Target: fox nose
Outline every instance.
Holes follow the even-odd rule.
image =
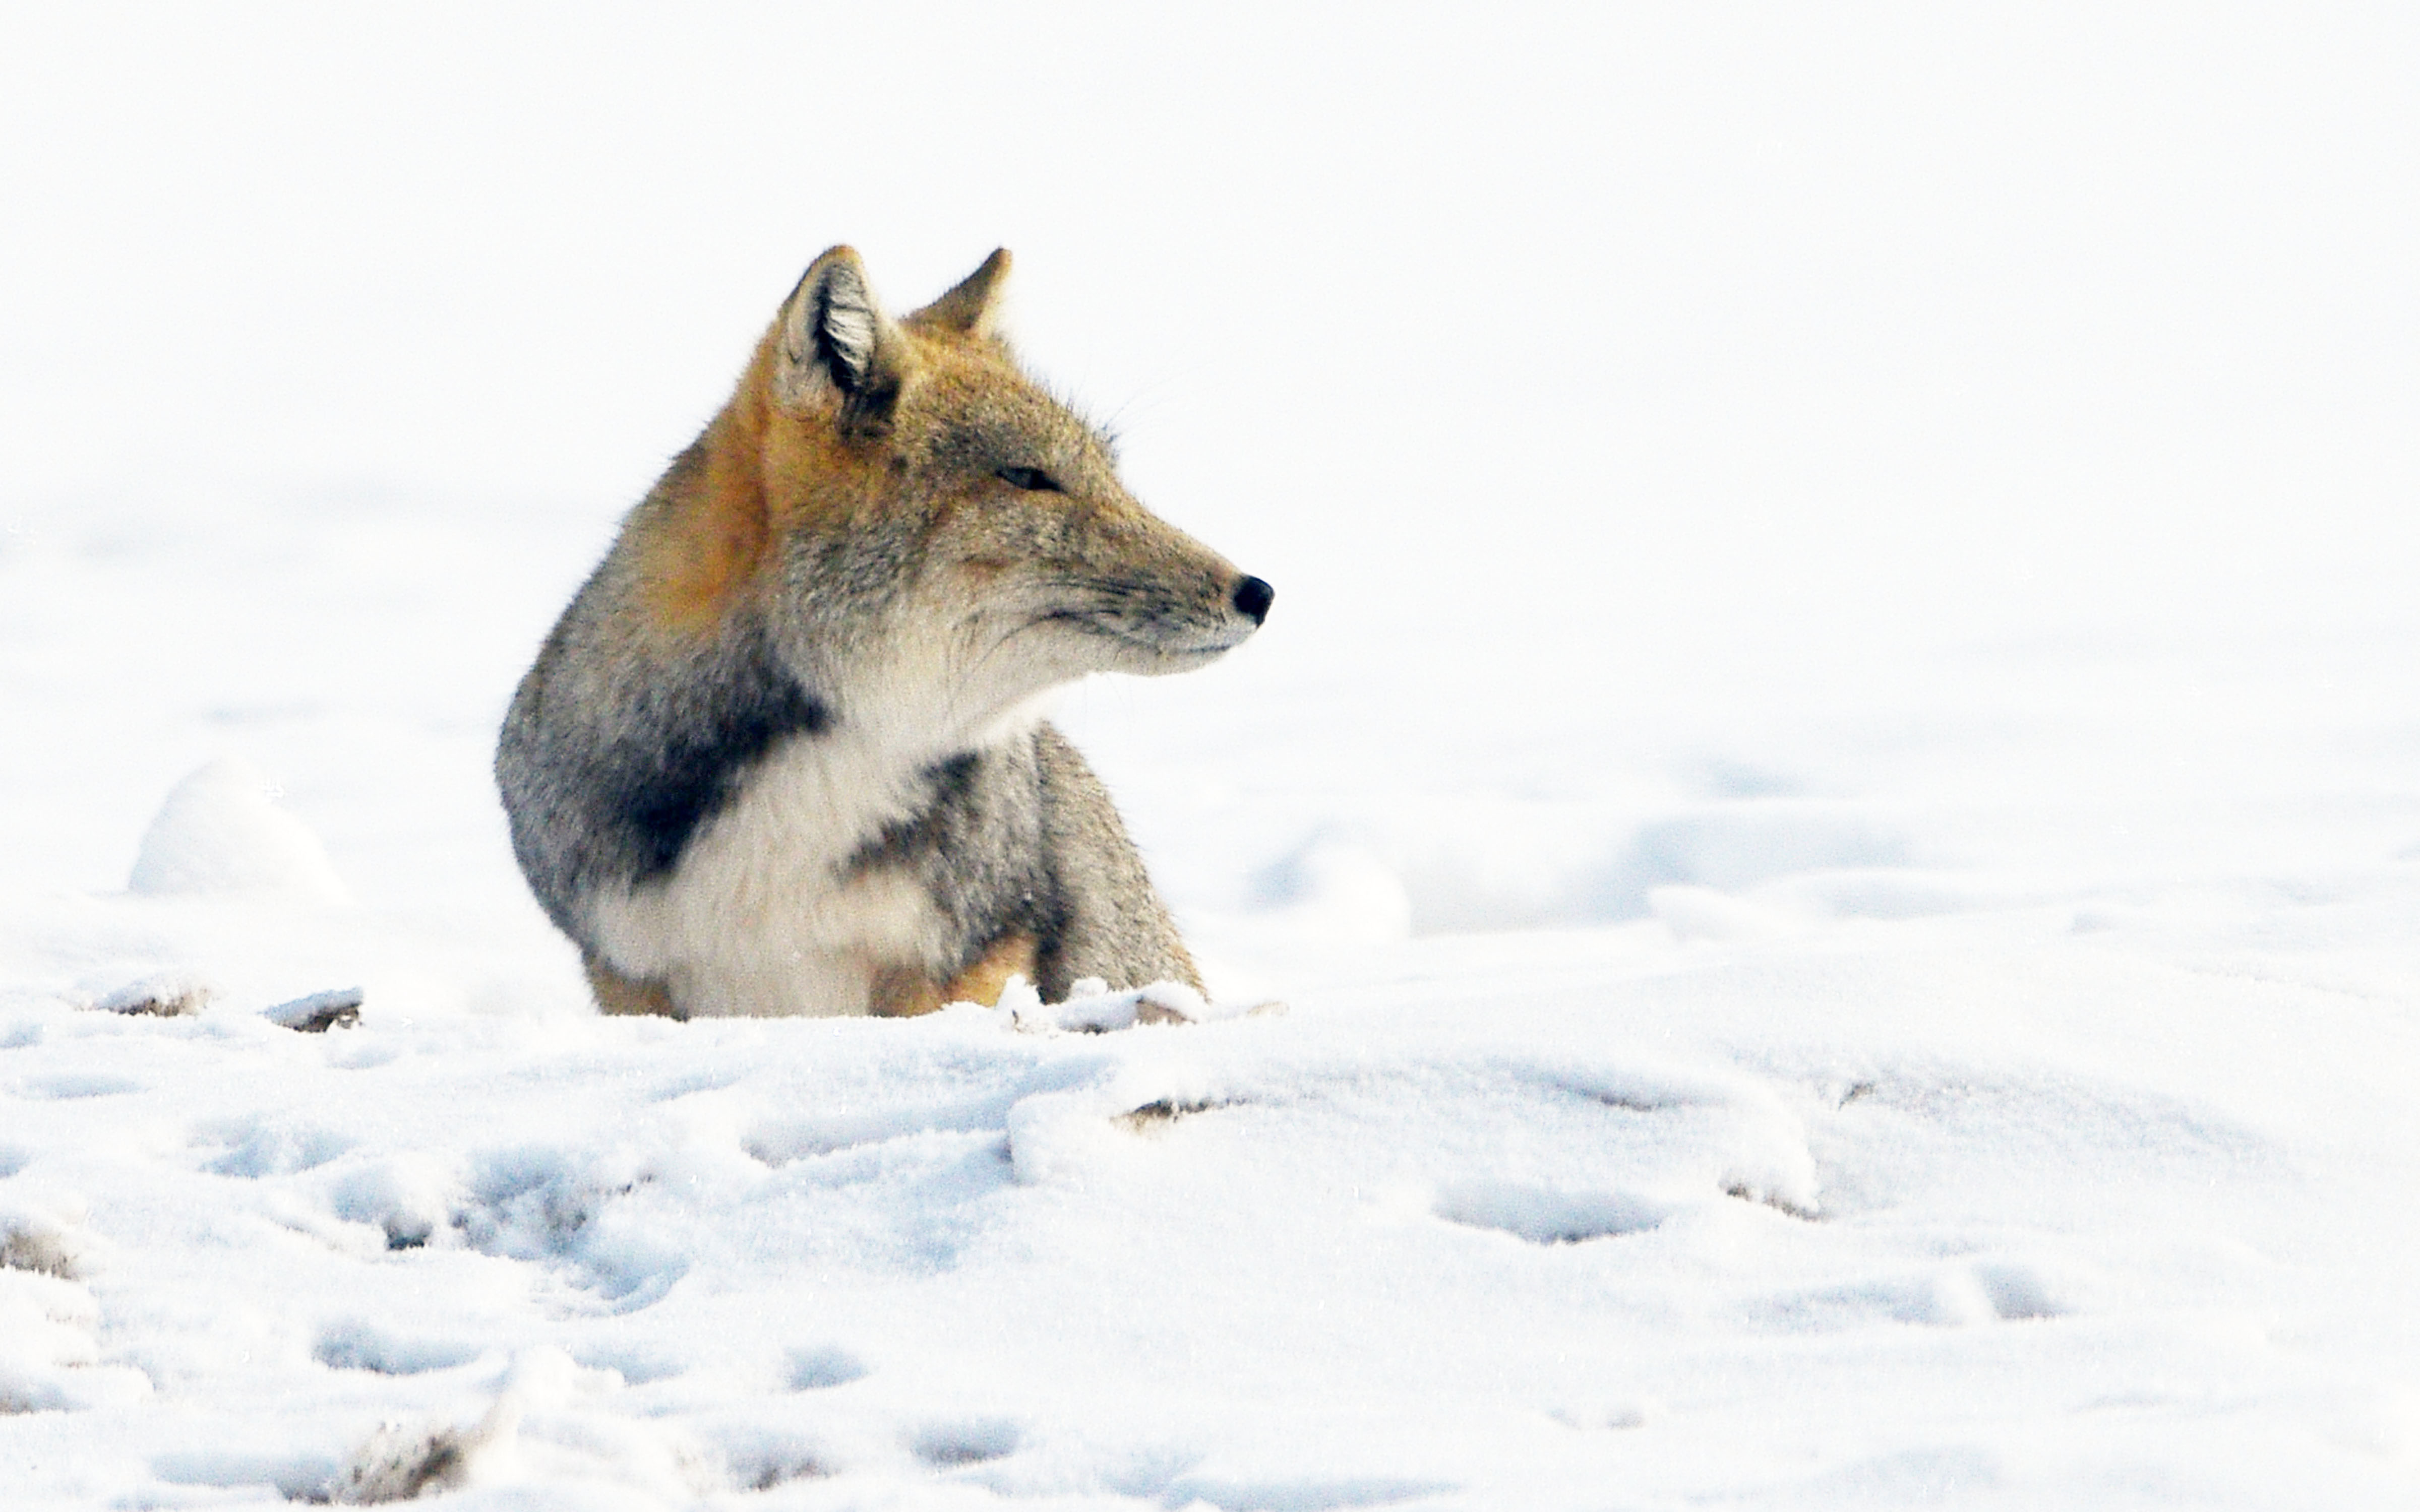
[[[1233,592],[1233,602],[1237,610],[1252,619],[1256,625],[1264,623],[1274,597],[1274,590],[1268,582],[1256,577],[1247,576]]]

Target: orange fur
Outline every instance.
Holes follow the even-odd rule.
[[[864,439],[844,436],[823,418],[786,412],[771,393],[780,331],[778,322],[764,337],[732,401],[701,436],[690,458],[660,486],[643,526],[644,575],[652,592],[649,606],[656,623],[675,631],[710,632],[736,601],[752,592],[782,536],[803,526],[841,529],[876,490],[875,450]],[[969,342],[907,332],[910,351],[944,344],[964,347]]]
[[[1011,933],[993,943],[982,957],[946,983],[938,983],[922,973],[902,969],[885,972],[875,987],[873,1013],[883,1016],[912,1016],[933,1011],[953,1002],[971,1002],[996,1008],[1011,976],[1022,976],[1030,981],[1037,978],[1038,943],[1028,934]]]
[[[654,1014],[671,1017],[684,1016],[676,1011],[665,987],[659,983],[641,981],[623,976],[594,955],[583,958],[583,965],[601,1012],[611,1015]]]

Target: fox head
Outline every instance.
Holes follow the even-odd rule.
[[[999,298],[1011,259],[1003,249],[932,304],[895,320],[877,303],[857,253],[838,246],[814,261],[765,335],[732,401],[668,475],[650,517],[649,579],[659,624],[705,630],[744,604],[768,627],[778,655],[802,676],[861,707],[972,730],[1047,688],[1101,671],[1160,674],[1202,667],[1249,639],[1269,611],[1272,588],[1146,511],[1119,481],[1110,444],[1022,371],[997,330]]]

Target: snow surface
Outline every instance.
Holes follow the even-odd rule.
[[[2420,1504],[2420,193],[2414,23],[2297,8],[1772,15],[1718,9],[1219,12],[531,8],[22,8],[0,67],[0,1505],[153,1508],[442,1494],[459,1507],[2405,1507]],[[1117,419],[1139,492],[1279,589],[1267,632],[1207,672],[1071,689],[1061,717],[1112,784],[1207,969],[1215,1001],[1134,993],[888,1023],[605,1021],[514,871],[486,765],[509,688],[625,507],[706,417],[799,268],[847,239],[897,305],[1014,246],[1019,338],[1039,369]]]

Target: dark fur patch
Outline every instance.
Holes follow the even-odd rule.
[[[987,946],[1011,933],[1047,943],[1063,933],[1063,903],[1044,851],[1036,745],[1030,739],[978,752],[962,752],[927,765],[922,775],[927,795],[913,812],[886,825],[854,851],[845,869],[854,875],[878,870],[897,870],[914,877],[964,949],[958,958],[931,964],[935,980],[946,980],[974,966]]]
[[[696,721],[668,724],[659,747],[628,750],[607,780],[609,790],[618,789],[618,800],[610,803],[633,842],[634,880],[645,881],[673,870],[696,829],[731,803],[748,769],[764,757],[777,741],[793,734],[819,735],[830,727],[833,717],[825,703],[778,673],[717,707],[698,710]]]
[[[657,749],[634,752],[620,773],[620,801],[613,805],[631,832],[637,880],[644,881],[673,870],[695,829],[730,804],[745,773],[780,739],[794,734],[819,735],[831,726],[829,706],[787,679],[776,674],[753,695],[705,712],[698,723],[672,726]]]
[[[697,831],[736,798],[751,771],[788,737],[818,735],[835,726],[839,712],[799,682],[775,656],[764,625],[743,622],[715,646],[690,661],[663,663],[633,657],[617,666],[606,697],[584,704],[574,698],[551,699],[544,673],[565,654],[561,625],[519,691],[501,739],[496,772],[507,797],[516,854],[550,918],[579,940],[579,903],[600,887],[657,879],[674,869]]]
[[[983,826],[984,815],[975,792],[984,759],[978,752],[964,752],[932,764],[922,774],[930,786],[930,799],[914,814],[886,825],[876,837],[860,847],[850,857],[846,869],[854,874],[887,864],[906,864],[947,851],[960,831],[973,831]]]

